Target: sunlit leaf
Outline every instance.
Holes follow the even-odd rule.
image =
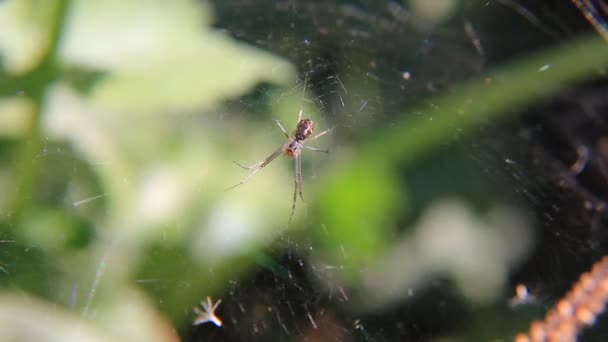
[[[55,6],[55,1],[23,0],[7,0],[0,2],[0,54],[2,57],[3,66],[8,73],[15,74],[22,73],[31,69],[39,63],[47,47],[49,38],[48,33],[49,22],[52,18],[52,13],[51,9]]]
[[[99,342],[104,341],[153,341],[158,342],[179,340],[166,320],[157,313],[150,304],[138,291],[116,291],[112,300],[96,308],[97,318],[90,320],[84,320],[82,316],[56,305],[22,294],[14,294],[6,293],[0,296],[0,340],[8,342],[16,341],[79,341]],[[119,305],[114,301],[120,301]]]
[[[67,25],[68,33],[63,42],[61,52],[64,62],[109,72],[108,76],[99,81],[92,89],[92,101],[98,105],[115,110],[157,111],[161,110],[200,109],[218,105],[220,101],[236,97],[248,91],[261,82],[285,83],[294,79],[294,69],[289,63],[278,57],[235,41],[226,34],[210,29],[211,15],[208,6],[198,1],[184,0],[168,2],[134,0],[98,2],[79,0],[74,2]]]

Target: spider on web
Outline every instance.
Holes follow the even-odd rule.
[[[246,166],[234,161],[239,167],[252,172],[245,177],[237,184],[224,190],[226,191],[232,189],[245,183],[255,174],[274,160],[280,155],[284,153],[290,158],[293,158],[295,162],[294,193],[293,195],[292,210],[288,223],[292,220],[295,210],[297,197],[298,193],[303,202],[302,190],[301,167],[301,152],[303,148],[318,152],[329,153],[328,150],[319,149],[305,145],[305,141],[313,132],[315,125],[313,121],[309,119],[302,119],[302,107],[298,115],[297,125],[293,136],[289,135],[280,122],[276,119],[276,123],[288,140],[284,144],[263,160],[257,162],[250,166]],[[335,128],[331,128],[318,133],[306,141],[308,142],[312,141],[331,132]]]

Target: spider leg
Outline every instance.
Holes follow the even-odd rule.
[[[250,166],[246,166],[241,164],[236,161],[233,160],[234,163],[240,167],[246,170],[250,170],[255,168],[262,164],[265,160],[260,161]]]
[[[297,176],[294,176],[294,191],[293,196],[292,209],[290,217],[288,221],[288,225],[290,224],[293,218],[295,211],[297,196],[298,183]]]
[[[290,137],[286,130],[284,128],[279,121],[280,120],[275,120],[277,124],[282,131],[286,137],[287,138],[289,139]]]
[[[224,191],[227,191],[237,187],[245,183],[254,175],[260,170],[264,167],[262,166],[258,166],[248,175],[239,181],[239,183],[225,189]]]
[[[301,157],[299,154],[296,158],[296,175],[298,188],[298,192],[300,197],[302,201],[304,201],[302,193],[302,181],[301,162]]]
[[[302,118],[303,112],[303,108],[301,105],[298,115],[298,120],[296,124],[299,124]]]
[[[225,191],[232,189],[245,183],[254,175],[260,170],[266,166],[279,156],[279,155],[283,153],[284,147],[285,146],[281,146],[281,147],[274,151],[272,154],[262,161],[256,163],[249,167],[244,166],[240,164],[235,161],[236,164],[243,168],[247,170],[254,170],[250,174],[245,177],[238,183],[224,190]]]
[[[302,147],[313,151],[320,152],[328,154],[329,152],[329,150],[325,149],[320,149],[316,148],[303,145]]]
[[[307,82],[308,76],[306,73],[303,87],[302,96],[303,100],[304,99],[306,95]]]
[[[335,129],[335,127],[332,127],[317,134],[309,139],[308,140],[308,141],[312,141],[320,137],[329,133]]]

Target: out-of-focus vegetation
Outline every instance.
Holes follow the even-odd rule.
[[[0,3],[0,190],[0,340],[130,340],[162,341],[175,339],[175,328],[190,325],[193,308],[204,295],[224,296],[230,280],[242,278],[260,267],[282,272],[265,249],[286,233],[307,241],[325,265],[340,265],[342,271],[329,281],[351,288],[357,311],[373,310],[405,296],[428,277],[441,272],[451,275],[467,298],[482,303],[491,301],[502,289],[509,268],[526,254],[532,241],[525,215],[512,208],[490,205],[482,215],[457,199],[439,201],[424,209],[419,219],[405,228],[396,221],[415,206],[399,170],[411,167],[457,134],[467,136],[480,124],[505,119],[509,112],[589,76],[605,66],[606,46],[600,39],[587,37],[513,61],[434,100],[432,110],[425,101],[408,111],[428,114],[400,120],[388,127],[380,127],[360,141],[337,145],[329,158],[308,154],[320,167],[314,182],[305,176],[306,204],[299,203],[293,225],[287,226],[291,206],[292,166],[279,160],[237,191],[223,192],[245,175],[231,160],[252,164],[281,145],[283,137],[271,118],[279,118],[289,130],[300,107],[322,129],[330,126],[309,98],[295,65],[276,55],[241,43],[212,28],[213,9],[197,0],[165,1],[7,0]],[[261,119],[227,104],[251,93],[261,83],[273,88],[264,94],[267,117]],[[343,85],[353,93],[368,91],[354,77]],[[329,136],[315,144],[332,147]],[[549,71],[538,70],[551,61]],[[350,124],[338,121],[337,130]]]

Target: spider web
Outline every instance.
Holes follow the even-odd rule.
[[[602,185],[607,179],[601,165],[606,161],[598,149],[605,131],[605,102],[600,99],[605,86],[601,81],[596,84],[565,91],[545,103],[526,110],[512,121],[486,124],[465,137],[457,137],[416,164],[417,170],[403,170],[410,196],[415,199],[409,215],[398,215],[402,227],[414,226],[429,205],[443,196],[455,194],[470,201],[479,210],[488,209],[488,202],[513,203],[532,214],[537,242],[519,266],[511,268],[504,292],[487,304],[476,307],[460,294],[454,280],[443,271],[429,276],[422,286],[407,287],[401,290],[405,295],[378,308],[375,298],[361,299],[361,293],[336,279],[336,273],[350,264],[328,264],[315,250],[316,243],[304,233],[284,233],[265,253],[260,268],[247,278],[232,281],[226,293],[222,313],[230,323],[222,331],[209,327],[198,327],[189,331],[190,340],[265,340],[352,341],[429,340],[444,336],[455,336],[464,340],[486,340],[513,336],[512,328],[500,327],[496,321],[507,317],[520,327],[562,295],[576,278],[604,251],[604,215],[601,209],[606,195]],[[441,24],[430,24],[412,14],[411,9],[394,2],[346,2],[321,3],[301,1],[267,2],[241,0],[237,2],[216,2],[218,26],[239,39],[287,57],[298,67],[301,77],[298,90],[306,89],[311,95],[303,100],[314,103],[330,122],[341,127],[335,134],[339,145],[365,138],[376,127],[390,126],[404,118],[399,115],[422,115],[432,119],[431,113],[407,113],[408,103],[428,100],[431,107],[433,96],[450,91],[459,82],[482,75],[494,66],[521,54],[568,40],[589,27],[571,5],[504,1],[487,2],[483,7],[465,1]],[[507,304],[515,284],[526,284],[538,299],[531,307],[511,308]],[[239,102],[254,112],[266,90],[262,86],[256,94]],[[590,159],[581,172],[573,172],[573,165],[579,160],[581,148]],[[603,323],[584,335],[583,340],[596,340],[604,334]],[[314,181],[317,165],[306,165],[308,182]],[[377,92],[365,93],[367,81],[377,86]],[[358,87],[347,87],[354,79],[360,82]],[[464,180],[473,174],[479,181]],[[459,180],[456,185],[445,172]]]
[[[120,243],[129,232],[113,231],[100,222],[113,201],[96,171],[114,160],[101,157],[88,164],[75,146],[45,138],[36,159],[45,166],[36,182],[38,197],[25,199],[25,205],[70,207],[66,215],[36,208],[26,211],[27,222],[14,224],[9,214],[0,236],[0,279],[6,288],[48,299],[84,321],[104,321],[103,306],[123,308],[144,302],[149,310],[164,317],[148,328],[166,325],[184,341],[409,341],[445,340],[474,341],[510,340],[537,319],[567,291],[575,280],[606,252],[606,199],[608,195],[608,148],[605,68],[583,82],[571,82],[548,96],[537,96],[529,105],[508,107],[506,116],[485,118],[472,127],[457,120],[432,148],[402,156],[398,138],[387,145],[369,144],[421,122],[441,121],[445,112],[466,115],[467,106],[452,108],[440,99],[461,93],[464,84],[481,80],[489,88],[502,81],[498,68],[539,51],[564,46],[595,31],[571,2],[499,0],[491,1],[375,1],[236,0],[212,1],[214,30],[291,62],[298,77],[289,87],[276,87],[272,77],[245,95],[204,112],[178,116],[166,112],[154,127],[145,118],[132,124],[155,132],[123,154],[143,164],[150,162],[142,152],[161,139],[168,155],[201,154],[226,163],[216,167],[186,158],[189,172],[179,174],[182,179],[203,179],[185,192],[194,193],[202,204],[180,208],[176,219],[141,235],[149,239],[136,246]],[[328,156],[304,150],[302,160],[304,201],[298,201],[294,223],[287,226],[293,190],[293,161],[281,156],[244,185],[215,198],[207,197],[241,178],[231,158],[250,166],[284,143],[284,137],[273,121],[278,118],[289,132],[295,126],[298,107],[315,120],[317,133],[334,126],[334,131],[310,145],[331,151]],[[166,213],[162,198],[180,204],[179,189],[166,175],[170,164],[133,176],[144,183],[140,207],[115,206],[120,210]],[[215,313],[223,322],[221,328],[207,322],[193,327],[195,296],[222,300]],[[7,139],[0,141],[0,189],[12,189],[4,172],[16,143]],[[147,298],[103,287],[131,270],[135,274],[125,282],[140,288]],[[96,70],[69,74],[86,94],[104,75]],[[169,125],[191,137],[196,153],[180,150],[162,125]],[[582,341],[604,341],[608,333],[604,316],[581,336]],[[556,70],[551,58],[529,71],[524,83]],[[524,284],[531,295],[523,305],[512,305],[516,285]],[[93,267],[81,260],[64,256],[93,248]],[[88,271],[62,278],[71,262]],[[344,179],[343,197],[324,190]],[[128,317],[148,324],[150,316],[129,312]],[[469,93],[462,102],[473,107],[482,102]],[[132,137],[116,128],[116,139],[132,141]],[[371,149],[375,152],[361,165],[355,162]],[[593,1],[602,15],[608,6],[599,0]],[[422,145],[433,129],[416,136]],[[70,225],[70,233],[47,228]],[[297,99],[296,110],[282,104]],[[146,187],[145,179],[163,188]],[[325,177],[337,171],[333,184]],[[249,54],[240,62],[247,69]],[[608,28],[604,15],[597,21]],[[48,258],[48,249],[60,257]],[[286,66],[277,60],[277,71]],[[130,252],[141,257],[133,262]]]

